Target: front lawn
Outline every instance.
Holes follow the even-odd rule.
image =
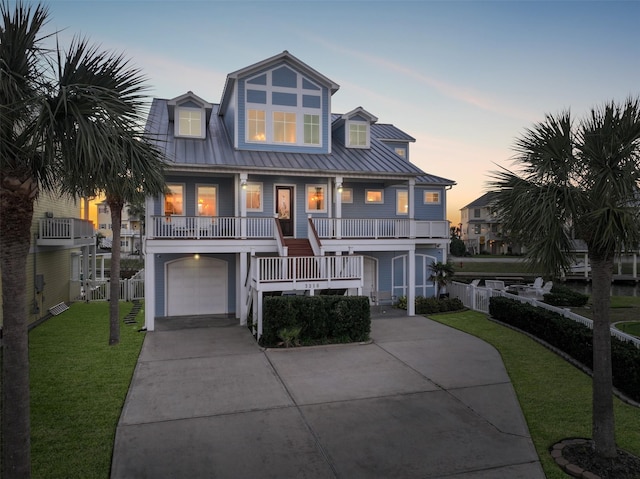
[[[121,340],[118,346],[108,347],[109,329],[108,302],[94,303],[75,303],[68,310],[33,329],[29,334],[30,350],[32,477],[49,479],[60,478],[108,478],[116,428],[145,334],[138,331],[143,323],[143,312],[138,313],[135,325],[121,323]],[[122,318],[132,309],[132,303],[120,303],[120,313]]]
[[[481,338],[494,346],[500,353],[517,394],[535,446],[548,479],[564,479],[568,477],[553,461],[548,451],[551,446],[562,439],[572,437],[591,437],[592,384],[591,378],[527,336],[488,320],[485,314],[471,311],[430,315],[429,318]],[[630,406],[615,398],[616,434],[618,446],[636,455],[640,455],[640,409]]]

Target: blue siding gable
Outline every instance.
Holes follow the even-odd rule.
[[[233,130],[236,134],[234,142],[239,150],[307,153],[326,154],[330,152],[331,134],[329,123],[330,119],[330,101],[331,91],[329,87],[318,84],[286,62],[272,66],[238,79],[235,84],[234,97],[237,107]],[[285,111],[295,113],[297,123],[296,144],[277,143],[272,141],[260,142],[247,142],[247,129],[246,120],[248,110],[253,108],[266,111],[265,119],[268,139],[273,130],[271,113],[279,107],[285,107]],[[304,114],[320,115],[320,145],[304,145]]]

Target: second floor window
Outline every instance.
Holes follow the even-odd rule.
[[[475,208],[473,212],[473,217],[476,218],[480,218],[481,216],[481,209],[479,208]]]
[[[377,204],[384,203],[384,198],[383,191],[381,190],[366,190],[365,193],[365,203],[372,204]]]
[[[400,215],[404,215],[408,214],[408,190],[397,190],[397,194],[396,213]]]
[[[424,204],[439,204],[440,202],[440,193],[436,191],[425,191],[424,194]]]
[[[202,185],[197,186],[197,212],[198,216],[217,216],[217,197],[216,186]]]
[[[183,185],[175,184],[167,185],[169,193],[165,194],[164,205],[164,215],[184,215],[184,208],[183,210],[184,203],[184,189]]]
[[[248,183],[246,189],[246,209],[249,211],[262,211],[262,185],[258,183]]]
[[[306,191],[307,193],[307,212],[322,212],[326,211],[326,204],[325,185],[307,185]]]

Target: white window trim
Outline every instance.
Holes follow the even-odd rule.
[[[305,213],[327,213],[327,204],[328,196],[327,198],[328,188],[328,184],[305,184]],[[309,188],[317,188],[320,187],[323,189],[324,207],[323,209],[310,209],[309,206],[309,197],[308,199]]]
[[[172,216],[186,216],[186,183],[176,183],[172,182],[167,184],[167,186],[182,186],[182,193],[183,211],[182,215],[170,214]],[[165,210],[166,195],[162,194],[162,213],[165,217],[168,215]]]
[[[371,188],[369,189],[365,189],[365,204],[384,204],[384,189]],[[377,191],[381,192],[381,200],[379,201],[371,201],[367,200],[368,194],[370,192],[379,192]]]
[[[396,215],[400,215],[404,216],[408,215],[408,211],[409,209],[408,204],[409,198],[409,194],[408,190],[404,189],[397,189],[396,192]],[[407,206],[407,211],[404,211],[404,212],[400,210],[400,196],[401,192],[406,194]]]
[[[219,186],[216,184],[206,184],[198,183],[195,187],[195,210],[196,208],[195,215],[197,216],[201,216],[198,211],[198,189],[201,187],[210,187],[215,188],[215,206],[214,217],[218,216],[219,192]],[[208,216],[210,215],[205,215]]]
[[[187,138],[194,138],[205,139],[205,113],[204,109],[200,108],[181,106],[176,106],[174,121],[175,130],[174,131],[176,137]],[[197,135],[180,134],[180,111],[192,111],[200,113],[200,133]]]
[[[441,204],[442,200],[442,194],[440,191],[436,190],[425,190],[423,193],[423,204],[428,205],[437,205]],[[427,199],[427,195],[432,193],[436,193],[438,196],[438,201],[434,202],[428,201]]]
[[[247,182],[247,195],[250,186],[259,186],[260,190],[260,208],[249,208],[245,203],[246,209],[246,211],[255,212],[263,212],[264,210],[264,186],[262,182]],[[245,200],[246,202],[246,197]]]
[[[348,148],[353,148],[366,149],[370,148],[370,126],[369,122],[364,121],[360,120],[347,120],[345,123],[345,143]],[[365,145],[352,145],[350,141],[350,125],[365,125]]]
[[[272,70],[266,72],[267,78],[266,85],[248,84],[253,77],[248,78],[245,82],[245,91],[244,95],[245,109],[244,119],[245,129],[245,143],[250,144],[269,144],[283,146],[302,146],[312,148],[323,148],[323,113],[326,107],[319,89],[318,93],[321,103],[319,108],[303,108],[303,96],[310,91],[302,88],[304,75],[297,71],[297,84],[296,88],[272,86]],[[273,116],[274,112],[296,113],[296,143],[274,142],[274,131]],[[249,140],[248,115],[248,110],[261,110],[265,112],[265,141]],[[304,114],[319,116],[319,140],[318,144],[310,143],[304,143]],[[271,101],[273,92],[293,94],[297,96],[297,107],[292,107],[281,105],[273,105]],[[247,98],[249,90],[258,90],[266,92],[266,103],[250,103]],[[306,78],[310,82],[314,84],[310,79]]]

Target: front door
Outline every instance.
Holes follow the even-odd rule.
[[[279,220],[283,236],[288,237],[294,236],[293,211],[294,202],[293,199],[293,187],[289,186],[276,186],[276,213]]]

